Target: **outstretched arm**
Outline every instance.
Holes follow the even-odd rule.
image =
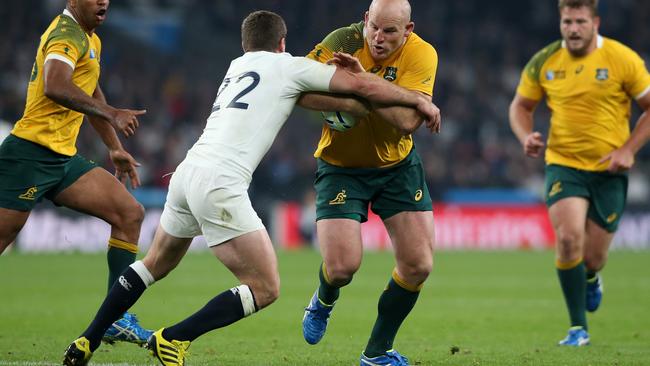
[[[85,114],[88,116],[99,117],[109,122],[115,129],[124,133],[127,137],[133,135],[138,125],[137,116],[147,112],[143,110],[138,111],[125,109],[116,109],[102,101],[94,98],[88,95],[82,90],[74,84],[72,80],[73,68],[64,62],[54,59],[49,59],[44,66],[44,94],[53,101],[65,107]]]

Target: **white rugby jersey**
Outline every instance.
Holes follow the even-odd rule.
[[[287,53],[275,53],[263,51],[246,53],[232,62],[218,91],[216,99],[202,135],[187,154],[184,163],[207,168],[216,168],[228,175],[235,174],[250,183],[253,172],[272,144],[278,132],[290,114],[301,92],[306,91],[328,91],[330,81],[337,68],[302,57],[293,57]]]

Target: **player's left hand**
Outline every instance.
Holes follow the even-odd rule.
[[[422,98],[422,102],[417,106],[418,112],[424,117],[424,121],[427,128],[433,133],[440,133],[441,127],[441,113],[439,108],[428,98]]]
[[[634,153],[631,150],[624,147],[615,150],[608,154],[599,161],[599,163],[603,163],[609,161],[607,171],[614,173],[622,172],[631,169],[635,161]]]
[[[347,71],[354,73],[359,73],[365,71],[358,58],[346,53],[338,52],[333,52],[333,58],[325,62],[329,65],[335,65]]]
[[[129,153],[122,149],[110,150],[110,157],[116,169],[115,176],[122,184],[126,185],[127,178],[130,179],[132,188],[138,188],[140,184],[139,176],[136,167],[141,166]]]

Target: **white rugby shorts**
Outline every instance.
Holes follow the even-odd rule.
[[[216,169],[199,167],[188,164],[180,164],[172,175],[165,205],[160,221],[161,226],[168,234],[180,238],[190,238],[203,234],[209,247],[214,246],[247,233],[264,229],[264,225],[253,208],[247,192],[248,185],[243,178],[224,175]]]

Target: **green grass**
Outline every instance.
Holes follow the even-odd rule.
[[[606,290],[603,306],[597,313],[589,316],[592,345],[581,349],[560,348],[554,344],[565,335],[568,323],[550,252],[442,252],[436,256],[436,267],[425,287],[415,308],[402,327],[394,346],[416,365],[553,365],[649,365],[650,356],[650,252],[613,252],[604,274]],[[352,284],[344,289],[326,335],[318,346],[308,346],[301,337],[301,321],[303,310],[317,283],[317,269],[321,259],[315,251],[279,253],[282,281],[281,298],[269,308],[227,328],[214,331],[198,339],[190,349],[189,365],[357,365],[376,315],[376,301],[388,278],[394,262],[391,253],[367,253],[362,267]],[[105,255],[23,255],[14,253],[0,258],[0,365],[58,364],[65,346],[85,328],[103,299],[106,279]],[[144,325],[156,328],[173,324],[193,312],[215,295],[236,284],[234,278],[208,253],[188,255],[175,272],[148,290],[134,309]],[[144,350],[129,344],[103,345],[92,358],[94,364],[156,365]],[[451,355],[450,348],[458,346],[459,352]]]

